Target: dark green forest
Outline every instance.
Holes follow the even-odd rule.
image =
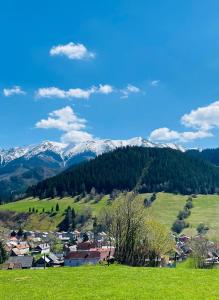
[[[189,150],[185,153],[187,154],[194,157],[202,159],[211,163],[217,166],[219,166],[219,148],[214,148],[216,149],[205,149],[201,151],[195,149]]]
[[[185,194],[198,193],[214,193],[219,191],[219,169],[211,164],[203,160],[179,151],[165,148],[124,147],[126,148],[120,148],[112,152],[106,153],[91,160],[70,168],[58,175],[43,181],[34,186],[30,187],[27,191],[27,196],[38,196],[41,198],[46,198],[60,196],[81,194],[86,192],[89,193],[93,187],[99,193],[111,193],[114,189],[123,190],[133,190],[134,188],[139,192],[157,192],[161,191]]]

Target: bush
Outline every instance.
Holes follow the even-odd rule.
[[[176,232],[177,234],[181,233],[181,232],[184,228],[188,227],[188,223],[184,223],[186,222],[183,220],[177,220],[173,223],[172,227],[172,231]]]
[[[185,204],[185,206],[187,209],[191,209],[193,206],[192,200],[191,202],[190,200],[186,202],[188,203]]]
[[[190,214],[190,212],[188,208],[184,208],[184,210],[179,212],[178,216],[176,217],[180,220],[182,220],[187,218]]]
[[[200,223],[197,227],[196,229],[198,233],[198,234],[202,235],[200,234],[205,234],[209,229],[210,228],[203,223]]]

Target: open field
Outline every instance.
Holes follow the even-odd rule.
[[[87,202],[84,198],[78,202],[75,202],[75,199],[70,197],[66,197],[62,199],[57,198],[50,200],[46,199],[42,200],[30,198],[15,202],[6,204],[0,206],[0,210],[6,210],[15,211],[19,213],[24,212],[28,212],[30,207],[38,210],[38,213],[31,214],[26,225],[26,229],[50,230],[54,230],[63,218],[63,214],[66,208],[70,206],[75,208],[76,213],[82,213],[84,209],[91,209],[93,215],[97,216],[102,208],[106,206],[109,196],[105,195],[97,204],[92,200]],[[191,210],[191,214],[186,221],[190,223],[190,227],[185,229],[183,232],[190,235],[195,234],[197,225],[202,222],[209,226],[210,229],[207,235],[211,238],[219,239],[219,195],[199,195],[193,199],[193,207]],[[166,193],[158,193],[156,199],[148,210],[148,213],[165,225],[170,229],[180,210],[182,210],[186,202],[187,196],[178,195]],[[49,213],[52,207],[55,209],[56,203],[59,203],[60,211],[55,216],[51,217]],[[149,198],[151,194],[138,194],[139,201],[143,201],[145,198]],[[43,207],[46,213],[42,214]]]
[[[219,274],[219,270],[205,270],[154,268],[138,268],[122,266],[112,266],[108,267],[98,266],[89,266],[85,267],[63,268],[39,270],[0,271],[0,299],[5,300],[44,299],[68,300],[87,299],[125,299],[123,300],[140,299],[168,300],[175,299],[184,300],[203,299],[219,299],[219,292],[218,288]]]

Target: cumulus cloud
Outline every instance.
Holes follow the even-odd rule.
[[[63,132],[62,136],[61,137],[61,141],[65,143],[75,143],[75,144],[89,140],[93,140],[93,138],[92,134],[88,133],[86,130],[86,120],[78,117],[70,106],[67,106],[61,109],[57,110],[56,110],[50,113],[47,119],[43,119],[36,123],[36,128],[51,129],[57,129]]]
[[[160,84],[160,80],[154,80],[150,82],[150,85],[155,87],[158,86],[159,82]]]
[[[67,90],[63,90],[56,87],[52,87],[40,88],[37,90],[36,95],[39,98],[76,98],[81,99],[79,98],[85,99],[89,99],[92,94],[97,93],[104,94],[108,94],[113,92],[113,87],[110,85],[107,84],[103,85],[99,85],[99,87],[93,86],[88,89],[74,88]]]
[[[83,44],[70,42],[70,43],[63,45],[61,45],[53,46],[50,51],[50,55],[53,56],[65,56],[72,60],[76,60],[91,59],[95,58],[95,53],[88,51],[88,50]]]
[[[100,84],[98,90],[99,93],[106,94],[112,93],[114,90],[112,86],[107,84],[103,85]]]
[[[133,85],[129,84],[125,87],[125,88],[121,90],[122,95],[121,98],[128,98],[129,94],[132,93],[139,93],[141,91],[140,88],[137,87]]]
[[[22,95],[26,94],[21,88],[20,86],[14,86],[11,88],[4,88],[3,91],[4,96],[9,97],[15,95]]]
[[[190,131],[180,132],[172,130],[168,129],[170,128],[162,127],[164,128],[159,128],[152,131],[149,137],[149,138],[151,141],[160,142],[165,142],[169,141],[174,142],[187,142],[192,141],[196,139],[200,139],[213,136],[211,132],[199,130],[197,131]]]
[[[193,141],[193,140],[205,138],[213,136],[212,130],[218,128],[219,128],[219,101],[216,101],[206,106],[196,108],[198,109],[193,110],[189,113],[182,116],[181,121],[182,125],[193,129],[193,131],[178,132],[165,127],[156,129],[150,133],[149,139],[155,141],[167,141],[186,142]]]
[[[219,101],[216,101],[207,106],[203,107],[200,107],[195,110],[192,110],[189,114],[185,114],[181,119],[182,124],[188,127],[196,128],[200,128],[204,130],[209,130],[216,127],[219,127]]]

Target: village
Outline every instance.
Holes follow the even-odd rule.
[[[102,232],[95,234],[92,231],[82,232],[75,230],[71,232],[57,232],[25,231],[21,230],[16,231],[14,230],[5,232],[1,235],[1,239],[5,246],[5,249],[7,253],[7,259],[2,266],[2,269],[6,270],[19,269],[43,269],[51,267],[62,267],[66,266],[71,267],[79,266],[87,264],[99,264],[108,265],[114,262],[115,252],[116,250],[113,244],[113,238],[109,238],[105,232]],[[157,259],[159,266],[166,267],[175,267],[174,263],[182,261],[186,259],[191,254],[192,250],[189,244],[190,237],[182,234],[177,238],[175,246],[175,251],[170,255],[164,257],[162,256]],[[219,254],[213,246],[212,250],[207,253],[206,263],[219,263]]]
[[[2,266],[2,269],[8,270],[17,269],[28,269],[33,268],[33,269],[53,267],[72,266],[70,267],[79,266],[85,264],[89,264],[108,263],[113,260],[115,252],[115,248],[111,245],[106,233],[102,232],[96,235],[90,231],[82,233],[77,230],[70,232],[51,232],[29,231],[18,230],[17,232],[14,230],[3,234],[2,241],[4,243],[8,258]]]

